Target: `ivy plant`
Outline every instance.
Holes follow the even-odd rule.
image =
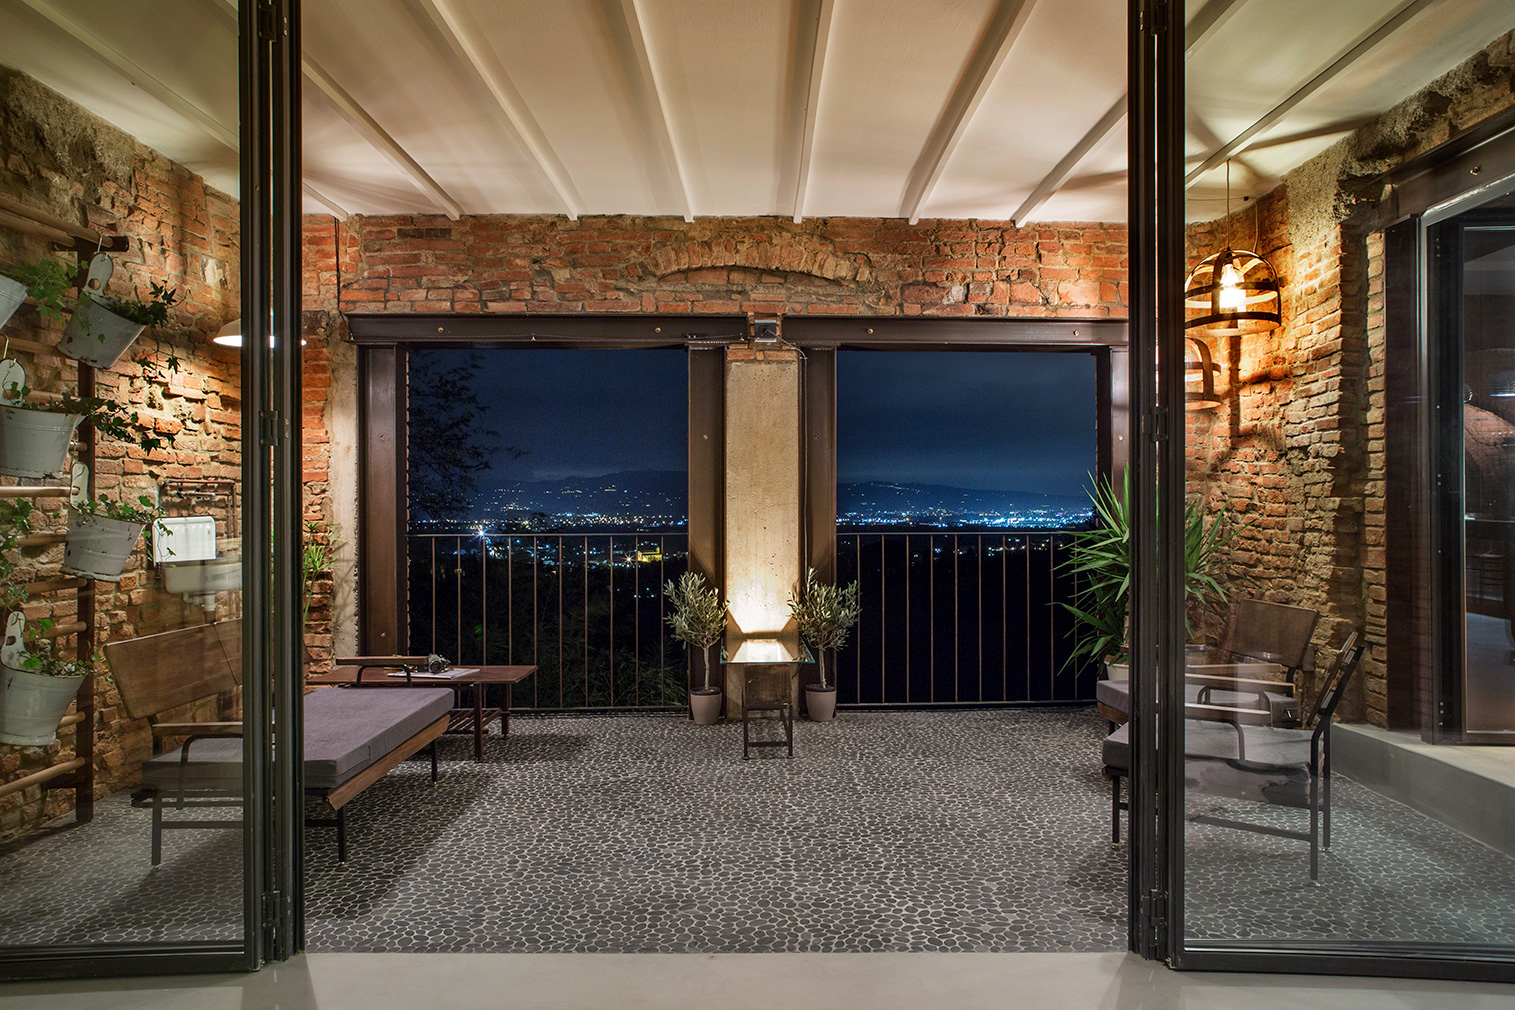
[[[47,403],[33,402],[25,398],[32,391],[29,386],[12,384],[5,389],[5,406],[17,409],[82,416],[82,424],[89,425],[98,433],[120,441],[136,444],[145,452],[162,447],[165,442],[143,423],[138,412],[111,400],[93,396],[79,397],[70,392],[65,392],[59,401]]]
[[[13,268],[7,269],[5,273],[25,286],[28,294],[34,302],[42,318],[61,323],[66,313],[62,296],[75,286],[75,276],[68,266],[54,260],[41,259],[24,262]]]

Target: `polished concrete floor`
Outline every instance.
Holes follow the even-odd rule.
[[[1314,1010],[1506,1010],[1515,1005],[1515,985],[1300,976],[1180,973],[1120,952],[1092,954],[538,954],[518,955],[314,954],[249,975],[10,984],[0,987],[0,1008],[22,1010],[493,1010],[510,1007],[537,1010],[650,1010],[780,1008],[787,1010],[978,1010]]]

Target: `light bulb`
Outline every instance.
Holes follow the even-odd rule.
[[[1224,312],[1238,312],[1244,309],[1246,302],[1246,295],[1242,286],[1243,282],[1242,274],[1236,267],[1234,261],[1227,261],[1220,271],[1219,282],[1220,288],[1217,299],[1217,307]]]

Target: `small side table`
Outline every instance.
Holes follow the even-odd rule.
[[[789,758],[793,758],[793,733],[798,665],[813,662],[811,654],[797,636],[778,637],[728,636],[722,647],[720,659],[723,665],[740,668],[743,686],[742,711],[743,735],[743,760],[749,759],[753,748],[785,747]],[[783,740],[754,740],[750,734],[753,721],[768,721],[779,720],[784,728]]]

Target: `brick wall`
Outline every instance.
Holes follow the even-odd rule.
[[[95,478],[99,491],[136,493],[164,477],[240,478],[240,410],[237,352],[209,343],[219,326],[239,314],[238,206],[234,199],[23,75],[0,68],[0,192],[42,210],[130,240],[130,250],[118,255],[109,294],[146,293],[150,281],[165,281],[185,296],[168,325],[143,335],[132,353],[147,352],[161,373],[170,353],[183,362],[177,375],[158,377],[128,359],[96,376],[99,394],[131,405],[171,443],[149,456],[136,447],[100,439]],[[118,585],[96,582],[100,643],[203,622],[201,609],[160,591],[141,544]],[[134,782],[151,745],[146,724],[127,720],[112,682],[97,681],[96,792],[101,796]],[[74,795],[68,789],[44,795],[33,789],[0,801],[0,836],[67,811]],[[56,392],[77,387],[75,362],[54,353],[16,353],[34,388]],[[0,745],[0,782],[51,763],[71,751],[72,732],[46,750]],[[0,268],[53,253],[45,240],[0,227]],[[4,335],[54,345],[62,334],[60,325],[41,321],[33,309],[25,306],[4,329]],[[57,574],[63,547],[23,548],[20,559],[34,579]],[[28,618],[70,619],[76,611],[72,594],[52,594],[27,605]],[[224,595],[220,617],[237,617],[240,601]],[[224,506],[216,506],[224,536],[229,517]],[[54,519],[45,528],[62,530],[62,521]]]
[[[330,219],[314,218],[308,227],[307,291],[325,300],[320,307],[348,312],[590,312],[1031,316],[1089,318],[1124,317],[1127,293],[1126,229],[1119,225],[1044,224],[1018,229],[996,222],[924,221],[914,226],[897,219],[815,219],[796,224],[776,217],[700,219],[690,224],[675,218],[603,217],[467,216],[457,221],[431,216],[353,218],[339,227],[338,241],[348,261],[338,286],[338,305],[330,304],[334,249],[325,244]]]

